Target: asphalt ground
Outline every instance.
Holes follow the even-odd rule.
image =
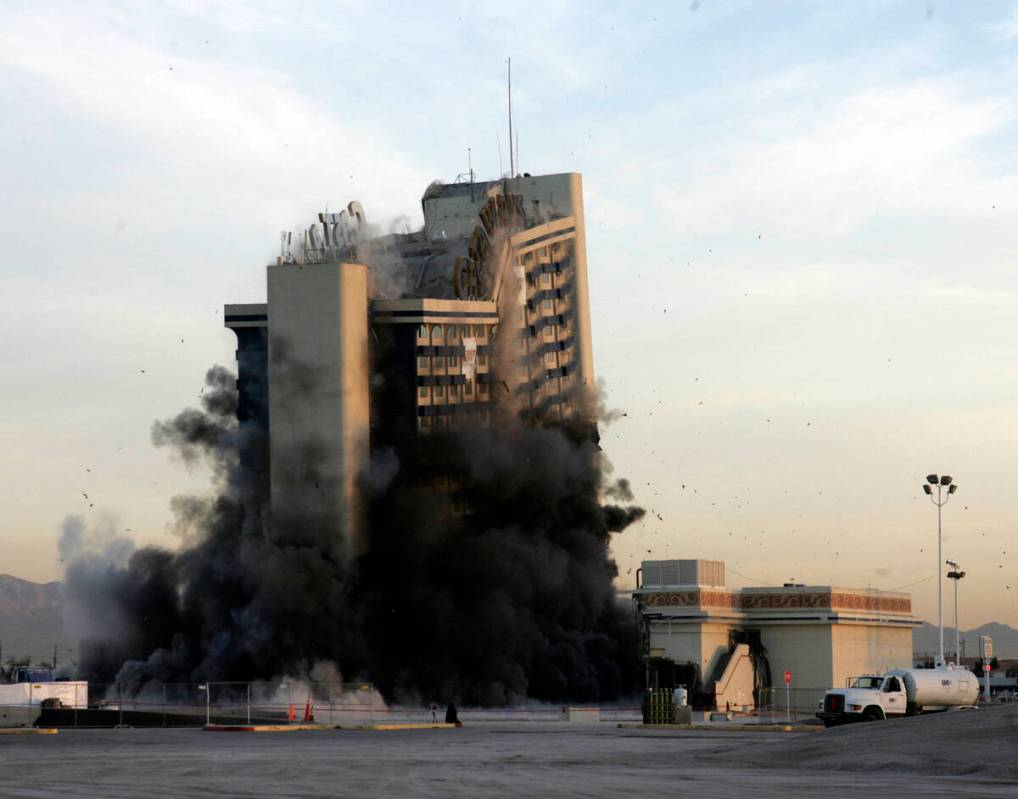
[[[0,737],[0,797],[228,797],[592,796],[825,797],[1013,797],[1018,795],[1018,774],[981,767],[990,757],[1013,760],[1014,733],[1004,736],[995,749],[984,744],[964,749],[964,764],[949,756],[955,718],[878,723],[816,733],[734,732],[621,728],[614,724],[572,725],[562,722],[473,723],[459,729],[395,731],[324,730],[275,733],[226,733],[187,729],[60,730],[59,734]],[[1014,719],[1000,717],[996,723],[1006,730]],[[962,726],[978,726],[975,710]]]

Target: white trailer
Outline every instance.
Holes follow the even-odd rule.
[[[933,669],[892,669],[881,675],[867,675],[856,679],[851,688],[828,690],[817,714],[827,727],[857,721],[875,721],[890,717],[911,715],[974,705],[979,695],[978,678],[970,670],[949,666]]]
[[[55,700],[46,704],[56,706],[56,701],[60,702],[58,707],[84,709],[88,709],[88,683],[84,681],[56,681],[54,682],[23,682],[0,684],[0,707],[22,708],[41,707],[46,700]]]

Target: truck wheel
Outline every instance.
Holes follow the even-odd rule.
[[[873,707],[869,707],[863,712],[862,719],[865,722],[870,722],[882,720],[884,717],[879,708]]]

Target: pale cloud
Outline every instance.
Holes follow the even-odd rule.
[[[988,24],[984,26],[992,35],[1002,40],[1010,40],[1018,37],[1018,8],[1012,10],[1008,17],[998,22]]]
[[[983,174],[982,166],[968,151],[980,138],[1001,130],[1015,119],[1013,106],[1001,100],[968,97],[961,87],[921,82],[870,89],[848,96],[801,128],[759,140],[753,126],[723,144],[726,157],[705,163],[688,181],[657,186],[655,194],[675,235],[719,234],[756,225],[772,233],[789,236],[814,236],[819,230],[830,236],[847,236],[870,219],[888,215],[949,212],[966,214],[987,209],[987,196],[1018,198],[1018,180],[996,181],[995,192],[986,191],[991,178]]]
[[[179,226],[182,217],[195,217],[228,207],[243,210],[257,225],[273,227],[294,221],[294,194],[341,201],[342,186],[352,184],[348,174],[370,163],[374,180],[363,185],[365,206],[385,209],[393,215],[405,211],[409,203],[399,187],[426,184],[428,176],[407,164],[354,119],[337,120],[317,96],[295,91],[283,76],[264,68],[232,66],[212,58],[185,57],[105,29],[82,19],[38,11],[18,21],[21,35],[7,41],[0,53],[0,66],[20,79],[37,82],[39,99],[127,141],[139,154],[116,173],[108,200],[122,208],[128,198],[145,198],[147,226]],[[78,200],[94,209],[98,199],[91,189]]]

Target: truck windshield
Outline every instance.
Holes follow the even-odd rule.
[[[871,676],[858,677],[853,685],[854,688],[871,689],[879,689],[883,681],[883,677]]]
[[[34,683],[52,682],[52,675],[50,671],[45,669],[25,668],[18,668],[15,677],[15,682],[21,683],[36,682]]]

